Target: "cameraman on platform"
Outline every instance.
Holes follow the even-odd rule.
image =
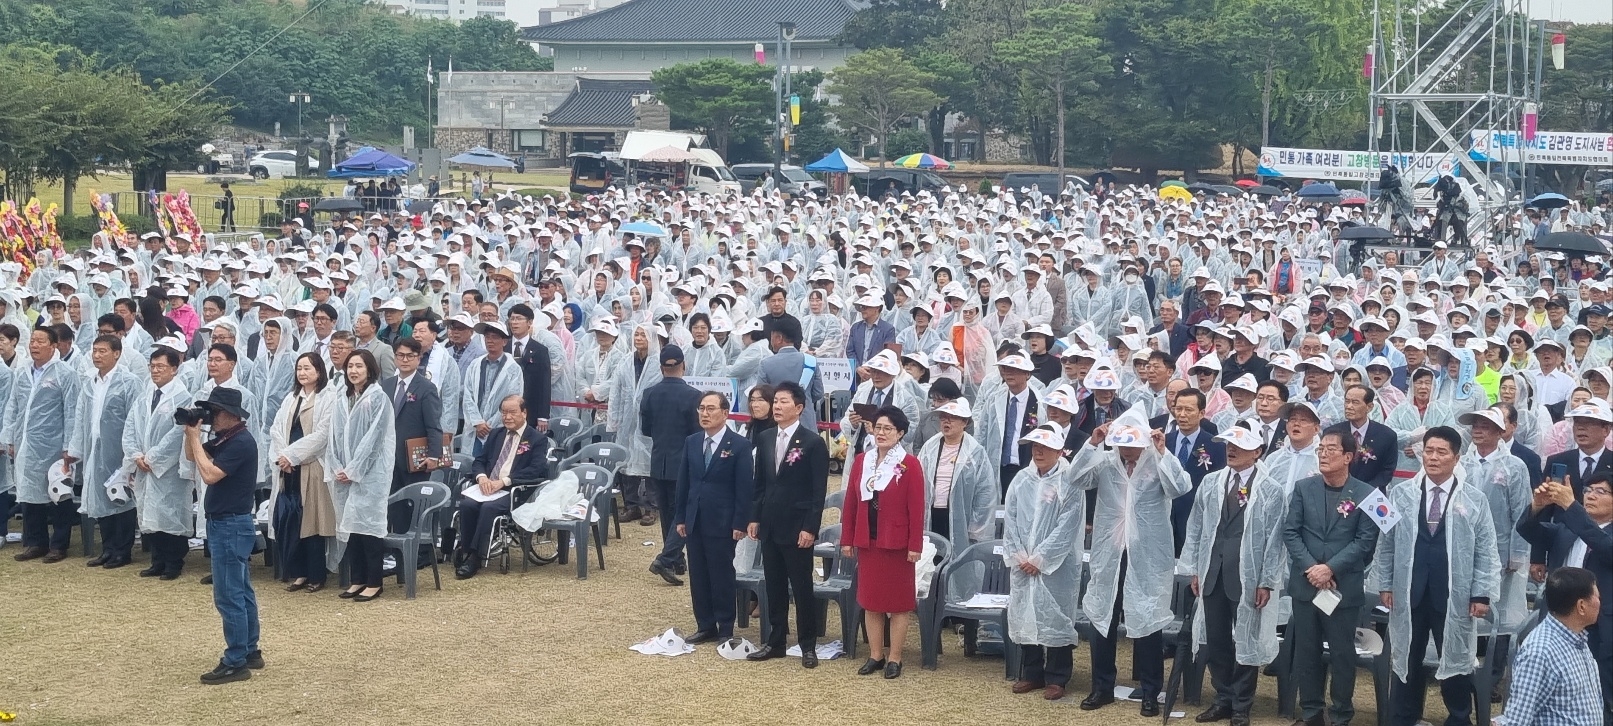
[[[256,536],[253,512],[257,465],[257,444],[247,428],[241,390],[221,386],[213,389],[208,398],[189,409],[176,410],[175,421],[185,427],[185,457],[193,462],[198,478],[207,485],[204,501],[215,606],[222,617],[226,649],[218,667],[200,677],[204,684],[221,684],[250,678],[250,670],[264,667],[259,647],[259,614],[247,564]],[[203,443],[201,425],[210,425],[213,438]]]

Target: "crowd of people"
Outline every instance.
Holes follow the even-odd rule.
[[[1292,644],[1302,724],[1351,722],[1356,654],[1346,646],[1373,607],[1386,611],[1395,725],[1422,719],[1430,643],[1449,724],[1471,719],[1479,634],[1512,634],[1538,616],[1553,624],[1554,648],[1589,652],[1600,680],[1554,675],[1563,662],[1497,636],[1490,647],[1519,650],[1506,723],[1591,723],[1608,718],[1613,609],[1596,599],[1613,578],[1611,291],[1604,259],[1534,249],[1541,224],[1605,234],[1611,214],[1598,206],[1553,219],[1505,214],[1472,246],[1357,256],[1340,230],[1373,221],[1365,210],[1278,196],[1164,200],[1147,188],[1031,189],[789,199],[767,192],[724,199],[628,188],[585,199],[443,199],[430,214],[372,213],[319,226],[289,219],[278,237],[98,236],[87,251],[0,266],[1,513],[20,504],[22,561],[62,562],[81,512],[96,521],[103,546],[88,565],[116,570],[149,550],[145,578],[178,579],[194,541],[206,540],[229,650],[207,682],[238,680],[263,665],[240,525],[266,523],[288,592],[318,593],[340,565],[351,580],[339,596],[362,603],[382,596],[387,534],[409,527],[410,509],[387,498],[466,454],[474,461],[443,544],[460,579],[486,566],[495,519],[511,510],[511,483],[545,478],[552,415],[600,423],[629,453],[619,470],[620,520],[661,526],[662,548],[650,571],[672,586],[689,581],[699,643],[733,637],[736,547],[749,539],[765,572],[767,633],[751,661],[785,657],[792,594],[803,666],[818,666],[813,571],[833,460],[845,461],[836,550],[855,567],[871,653],[857,673],[898,679],[928,532],[962,550],[993,542],[1011,576],[1005,639],[1021,652],[1013,691],[1058,700],[1073,686],[1075,644],[1089,641],[1089,711],[1113,704],[1118,642],[1129,640],[1141,715],[1158,715],[1175,576],[1188,576],[1199,607],[1184,628],[1209,665],[1216,696],[1197,721],[1248,723],[1258,672],[1277,657],[1279,633]],[[219,481],[250,480],[256,497],[220,494]],[[664,235],[623,231],[630,222],[662,227]],[[828,375],[842,358],[851,383]]]

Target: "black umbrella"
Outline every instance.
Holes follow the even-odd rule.
[[[435,204],[432,200],[421,199],[409,201],[404,207],[410,214],[422,214],[430,212]]]
[[[1564,231],[1549,234],[1536,241],[1536,249],[1541,250],[1553,250],[1591,255],[1604,255],[1608,253],[1607,247],[1597,238],[1585,233]]]
[[[1198,600],[1197,596],[1188,600],[1175,647],[1171,670],[1166,684],[1165,699],[1162,710],[1163,723],[1168,726],[1181,684],[1186,672],[1194,667],[1195,659],[1192,652],[1194,610]]]
[[[1247,189],[1248,193],[1260,196],[1281,196],[1284,192],[1279,188],[1269,185],[1260,185]]]
[[[501,211],[521,206],[519,200],[512,197],[505,197],[497,200],[494,205],[496,210]]]
[[[1112,184],[1116,182],[1117,178],[1115,174],[1109,171],[1101,171],[1094,173],[1091,177],[1092,183],[1099,183]]]
[[[1211,189],[1217,193],[1232,196],[1239,196],[1245,192],[1242,188],[1232,185],[1212,185]]]
[[[344,212],[359,211],[363,210],[363,204],[358,199],[344,198],[326,198],[317,202],[311,209],[316,212]]]
[[[1395,236],[1392,231],[1380,227],[1370,226],[1359,226],[1341,230],[1340,239],[1351,240],[1363,239],[1367,240],[1378,239],[1391,239]]]
[[[1216,190],[1214,186],[1203,182],[1195,182],[1186,186],[1188,190],[1195,193],[1200,193],[1200,192],[1212,194],[1216,193]]]

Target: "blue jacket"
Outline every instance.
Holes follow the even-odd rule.
[[[881,320],[876,323],[871,334],[867,336],[868,324],[859,319],[850,328],[846,349],[847,355],[853,362],[853,366],[861,365],[883,350],[887,344],[895,343],[896,331],[889,322]],[[868,338],[867,346],[864,345],[865,334]]]
[[[677,478],[675,524],[686,525],[689,537],[703,536],[730,540],[733,531],[745,531],[750,520],[754,491],[753,448],[749,440],[725,428],[718,440],[718,444],[708,467],[703,450],[706,435],[703,431],[687,437]]]

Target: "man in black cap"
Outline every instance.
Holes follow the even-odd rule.
[[[212,438],[203,443],[200,421],[184,427],[186,457],[192,462],[199,478],[207,485],[203,505],[208,528],[207,547],[210,555],[215,605],[221,615],[227,647],[217,667],[200,677],[204,684],[221,684],[250,678],[250,669],[261,669],[264,665],[259,646],[259,622],[257,602],[250,580],[248,561],[257,535],[253,515],[257,465],[257,445],[245,422],[249,413],[243,408],[242,393],[238,389],[220,386],[212,391],[209,398],[196,404],[209,412]]]
[[[683,581],[677,576],[686,572],[686,562],[683,550],[684,539],[676,530],[676,484],[683,460],[684,443],[688,438],[701,430],[697,410],[701,393],[684,381],[684,354],[679,346],[674,344],[661,347],[659,355],[662,380],[645,391],[639,410],[641,432],[652,441],[650,477],[654,480],[664,545],[662,551],[650,567],[650,571],[672,585],[682,585]]]

